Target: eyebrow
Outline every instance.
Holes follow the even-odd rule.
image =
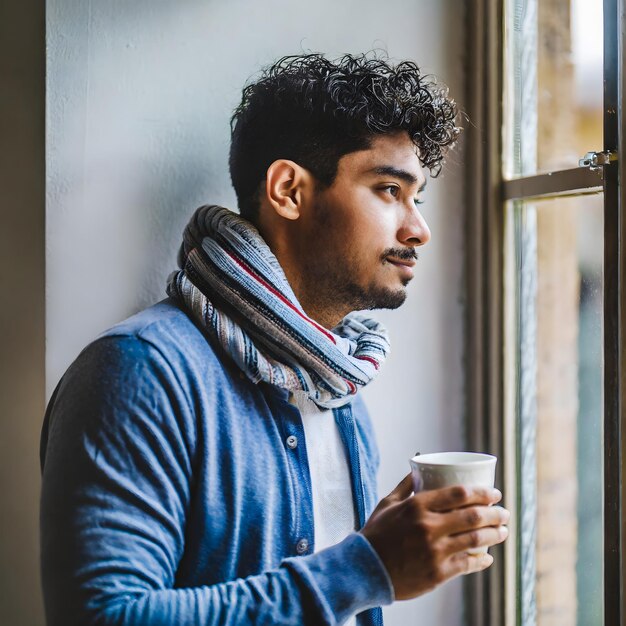
[[[399,179],[409,184],[414,184],[418,182],[418,178],[408,171],[391,166],[378,166],[368,171],[380,175],[388,175]],[[427,182],[425,179],[418,189],[418,193],[423,191],[426,186]]]

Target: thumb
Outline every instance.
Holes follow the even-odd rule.
[[[370,520],[375,519],[378,514],[397,503],[399,503],[407,499],[412,494],[413,489],[412,477],[410,473],[389,493],[389,495],[381,499],[371,515]]]
[[[390,493],[386,498],[386,500],[391,501],[401,501],[407,498],[412,495],[413,491],[413,482],[411,473],[408,473],[402,480]]]

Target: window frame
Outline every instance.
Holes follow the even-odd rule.
[[[626,23],[626,0],[604,0],[604,150],[616,152],[620,158],[604,168],[605,226],[604,292],[604,546],[604,623],[624,626],[626,619],[626,608],[624,590],[625,531],[622,524],[622,510],[626,484],[624,476],[623,452],[625,448],[626,386],[624,380],[626,365],[626,291],[624,283],[626,279],[626,185],[625,180],[626,168],[622,158],[621,147],[626,132],[624,64],[624,27]]]
[[[467,301],[465,338],[466,368],[466,401],[465,416],[467,445],[469,450],[490,450],[502,460],[503,432],[499,425],[503,404],[503,352],[500,347],[503,331],[502,269],[503,251],[499,243],[503,238],[504,224],[500,201],[502,137],[502,45],[503,3],[499,0],[471,0],[466,6],[466,28],[468,48],[466,111],[471,121],[465,132],[465,149],[467,202],[465,220],[465,255]],[[500,583],[505,577],[504,547],[491,548],[495,563],[487,571],[464,579],[464,596],[468,626],[504,624],[505,587]],[[496,484],[502,486],[506,495],[504,466],[501,461],[496,468]],[[513,518],[512,536],[515,531]]]
[[[604,190],[604,346],[603,350],[604,382],[604,624],[626,626],[626,596],[624,586],[626,531],[622,524],[622,503],[626,493],[623,456],[626,440],[626,236],[626,199],[625,168],[619,159],[597,170],[578,168],[505,181],[502,167],[504,106],[504,0],[472,0],[466,4],[466,26],[468,49],[466,108],[470,121],[465,137],[467,206],[466,219],[466,277],[467,299],[466,324],[466,406],[467,444],[470,449],[491,451],[500,457],[496,480],[505,493],[505,505],[512,510],[511,540],[493,549],[494,565],[485,573],[465,578],[465,603],[469,626],[517,626],[516,604],[517,538],[517,483],[513,428],[506,428],[501,417],[510,414],[511,352],[507,348],[511,338],[506,317],[504,290],[511,288],[505,275],[506,202],[517,198],[546,197]],[[625,57],[626,0],[603,0],[604,20],[604,150],[618,154],[626,133],[624,62]]]

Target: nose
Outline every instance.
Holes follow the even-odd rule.
[[[425,245],[431,239],[431,232],[424,218],[414,205],[410,210],[405,213],[405,217],[399,229],[397,237],[399,242],[407,246],[415,247]]]

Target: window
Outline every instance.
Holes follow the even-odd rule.
[[[467,583],[470,623],[515,626],[610,626],[623,624],[620,570],[622,562],[621,497],[621,422],[624,418],[624,386],[621,381],[624,361],[624,246],[618,142],[621,100],[618,96],[622,0],[475,0],[470,25],[472,95],[468,109],[475,126],[469,137],[470,212],[468,218],[468,362],[478,365],[468,376],[469,442],[472,448],[496,452],[500,458],[499,481],[513,515],[510,540],[497,553],[492,571]]]

